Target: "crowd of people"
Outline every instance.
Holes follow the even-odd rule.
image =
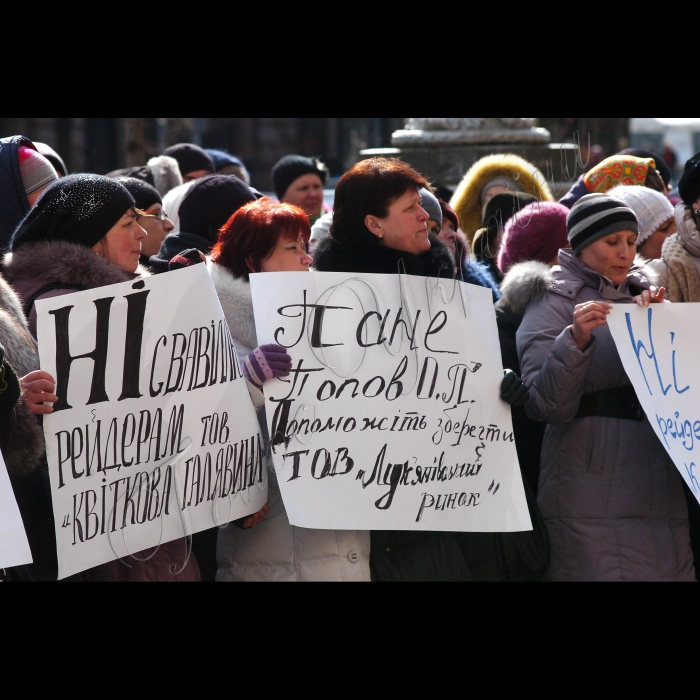
[[[282,159],[272,170],[275,198],[265,196],[254,187],[244,163],[228,153],[187,144],[174,145],[144,165],[107,174],[69,173],[61,156],[47,146],[18,136],[0,139],[0,445],[31,546],[34,564],[0,572],[3,581],[56,581],[58,573],[50,483],[41,421],[57,400],[54,378],[39,368],[36,302],[203,263],[207,266],[227,320],[263,436],[268,439],[264,408],[265,383],[289,375],[292,360],[282,346],[258,344],[250,285],[250,273],[301,271],[400,274],[456,279],[492,290],[505,370],[499,398],[511,405],[518,455],[533,525],[532,533],[365,532],[305,530],[289,524],[274,468],[269,470],[269,502],[260,512],[221,529],[197,534],[185,566],[172,567],[186,549],[179,540],[148,551],[127,564],[116,560],[73,577],[86,582],[169,581],[695,581],[695,553],[700,552],[700,509],[656,437],[625,372],[606,322],[613,305],[700,302],[700,153],[688,162],[677,195],[671,193],[669,169],[656,153],[629,150],[605,159],[583,174],[558,203],[541,172],[517,155],[495,153],[474,164],[451,197],[398,158],[372,158],[355,164],[337,183],[333,208],[323,202],[327,173],[320,161],[293,154]]]

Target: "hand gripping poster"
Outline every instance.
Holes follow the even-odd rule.
[[[40,366],[56,379],[58,401],[44,423],[55,517],[60,579],[119,558],[128,563],[130,555],[259,512],[267,501],[267,474],[258,423],[224,315],[206,266],[200,265],[166,274],[37,302]],[[172,571],[183,570],[187,552],[183,546],[183,562],[172,562]]]
[[[5,463],[0,452],[0,569],[15,567],[32,563],[32,556],[21,515],[15,497]]]
[[[693,494],[700,502],[700,371],[697,360],[700,340],[700,304],[653,304],[646,309],[635,305],[615,306],[608,318],[608,323],[625,370],[633,385],[640,403],[656,434]]]
[[[292,376],[265,384],[266,407],[275,469],[291,524],[310,529],[508,532],[532,530],[514,443],[510,409],[499,397],[503,373],[491,291],[454,281],[402,276],[319,273],[269,273],[250,276],[259,344],[275,343],[287,348],[293,360]]]

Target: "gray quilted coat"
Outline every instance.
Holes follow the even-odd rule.
[[[616,288],[608,279],[591,270],[568,251],[560,251],[560,265],[521,291],[532,298],[517,336],[523,379],[532,390],[527,408],[528,417],[548,424],[543,447],[539,494],[539,503],[551,539],[552,555],[547,579],[554,581],[694,581],[693,560],[690,547],[687,509],[680,477],[648,423],[597,417],[576,419],[582,395],[630,385],[607,325],[595,330],[593,343],[582,353],[570,333],[575,305],[601,299],[616,303],[633,303],[633,293],[628,286],[649,287],[647,279],[633,273],[626,284]]]

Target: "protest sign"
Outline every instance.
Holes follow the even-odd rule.
[[[290,523],[311,529],[463,531],[503,532],[532,530],[517,459],[509,407],[498,398],[503,373],[491,290],[445,280],[432,280],[420,277],[323,273],[266,273],[251,276],[258,342],[284,345],[294,360],[291,378],[266,383],[265,396],[274,462]]]
[[[15,567],[32,563],[32,556],[19,509],[17,504],[3,457],[0,452],[0,569]]]
[[[624,367],[633,385],[639,400],[654,430],[695,497],[700,501],[700,385],[700,368],[697,362],[697,355],[700,342],[700,304],[654,304],[647,308],[635,306],[615,306],[607,320]]]
[[[54,507],[60,578],[258,512],[267,501],[267,477],[257,419],[218,298],[204,264],[163,275],[37,302],[39,344],[42,369],[56,378],[58,401],[44,423]],[[181,569],[186,561],[172,563]]]

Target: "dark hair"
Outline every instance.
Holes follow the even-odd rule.
[[[248,281],[250,272],[260,272],[262,263],[272,254],[280,239],[296,240],[300,233],[307,244],[311,235],[311,229],[308,217],[302,209],[289,204],[280,204],[265,198],[244,206],[233,215],[221,230],[219,240],[212,252],[212,261],[226,268],[237,278],[242,278]]]
[[[668,189],[664,182],[660,173],[655,168],[650,168],[647,177],[645,185],[648,188],[654,190],[663,194],[668,195]]]
[[[413,189],[418,190],[429,186],[427,180],[405,163],[397,159],[375,158],[358,163],[341,178],[336,188],[333,223],[331,229],[332,238],[341,245],[366,244],[371,234],[365,224],[365,218],[370,215],[380,218],[386,217],[390,206],[408,191]]]

